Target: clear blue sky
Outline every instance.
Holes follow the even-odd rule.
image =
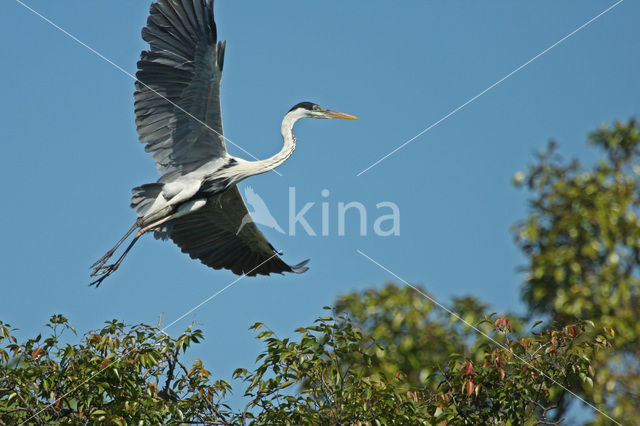
[[[360,121],[304,121],[296,127],[298,150],[278,171],[245,181],[263,198],[280,224],[287,225],[289,187],[295,186],[298,203],[317,202],[306,217],[319,230],[321,201],[329,202],[331,236],[286,236],[266,228],[265,234],[290,263],[311,257],[310,269],[306,274],[243,279],[168,331],[175,334],[195,320],[208,338],[193,351],[219,377],[228,378],[235,367],[250,367],[260,347],[246,327],[262,320],[282,337],[309,323],[341,293],[379,285],[393,277],[355,252],[358,248],[408,281],[422,285],[440,301],[471,293],[491,303],[495,310],[521,310],[519,290],[522,277],[515,271],[523,262],[508,228],[525,214],[526,194],[511,187],[511,175],[532,162],[532,153],[556,138],[565,157],[596,158],[585,144],[586,134],[603,122],[637,116],[640,106],[638,2],[626,1],[360,177],[356,174],[614,3],[609,1],[402,2],[402,8],[387,1],[217,1],[215,10],[220,38],[228,40],[221,99],[226,136],[258,157],[270,156],[281,148],[279,125],[284,112],[303,99],[359,116]],[[99,327],[114,316],[129,323],[155,323],[162,312],[166,325],[237,278],[228,271],[213,271],[182,254],[174,244],[143,238],[120,269],[98,289],[88,288],[88,267],[128,229],[135,216],[128,207],[131,187],[158,179],[154,164],[138,142],[134,122],[131,79],[12,0],[0,2],[0,35],[2,47],[0,126],[3,132],[2,190],[0,319],[20,328],[25,335],[36,335],[51,313],[65,314],[81,332]],[[140,37],[150,1],[113,0],[108,2],[25,0],[26,3],[133,74],[144,43]],[[355,214],[347,222],[347,237],[336,236],[337,203],[357,201],[368,207],[370,231],[379,201],[393,201],[401,210],[401,231],[398,237],[358,236]],[[331,192],[326,200],[319,195],[324,188]],[[232,154],[245,156],[231,146]]]

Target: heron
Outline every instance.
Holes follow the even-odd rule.
[[[327,109],[311,102],[299,102],[286,113],[281,123],[282,149],[270,158],[253,161],[233,156],[227,152],[221,117],[220,89],[226,42],[218,41],[212,0],[160,0],[152,3],[146,26],[142,29],[142,37],[150,46],[142,52],[137,68],[134,97],[134,108],[139,139],[151,155],[161,176],[156,182],[132,188],[131,207],[137,214],[135,223],[113,248],[91,266],[91,276],[96,278],[90,285],[98,286],[117,269],[136,242],[147,232],[153,232],[155,239],[171,239],[184,253],[215,269],[227,269],[236,274],[249,276],[306,272],[309,259],[293,265],[287,264],[252,221],[242,221],[249,213],[237,187],[238,183],[249,177],[271,171],[285,162],[295,150],[297,140],[293,133],[295,123],[304,118],[327,119],[358,119],[351,115]],[[118,249],[135,232],[134,237],[114,263],[107,264]]]

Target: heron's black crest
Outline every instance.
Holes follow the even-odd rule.
[[[318,105],[317,104],[310,102],[300,102],[291,108],[289,111],[290,112],[299,108],[310,110],[313,110],[313,107]]]

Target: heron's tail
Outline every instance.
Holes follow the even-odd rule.
[[[130,206],[133,209],[135,209],[138,217],[144,217],[149,211],[149,209],[158,196],[162,191],[164,183],[151,183],[139,186],[132,189],[132,193],[133,193]]]

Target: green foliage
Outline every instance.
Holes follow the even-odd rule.
[[[52,316],[48,325],[52,335],[43,340],[39,335],[20,344],[12,334],[10,326],[0,322],[0,420],[0,424],[91,424],[100,422],[110,424],[160,424],[184,421],[201,422],[218,417],[225,408],[219,402],[229,389],[229,384],[223,381],[210,382],[208,373],[198,359],[189,369],[180,361],[179,355],[187,350],[192,343],[197,343],[203,338],[200,330],[188,330],[178,338],[172,338],[158,328],[144,325],[129,327],[115,320],[108,322],[102,330],[84,335],[79,344],[60,344],[60,338],[64,332],[75,332],[62,315]]]
[[[591,320],[597,325],[596,330],[606,330],[615,348],[614,354],[602,354],[592,361],[597,371],[592,397],[602,408],[632,423],[640,423],[640,269],[640,219],[637,214],[640,203],[640,168],[638,164],[640,149],[640,126],[634,120],[609,127],[604,126],[591,135],[590,142],[604,151],[606,157],[593,167],[588,167],[575,160],[565,164],[556,154],[553,142],[527,173],[517,173],[516,183],[525,185],[533,194],[529,216],[515,227],[516,241],[529,259],[523,297],[531,313],[546,314],[559,324],[567,324],[577,320]],[[596,418],[596,424],[608,424],[607,418]]]
[[[141,325],[130,327],[116,321],[109,322],[102,330],[85,335],[79,344],[59,344],[61,333],[72,329],[63,317],[54,315],[48,325],[53,334],[42,342],[40,336],[18,344],[8,325],[0,324],[3,359],[0,368],[0,424],[15,424],[26,421],[35,424],[180,424],[184,423],[229,424],[531,424],[544,419],[561,393],[558,384],[578,383],[590,387],[592,372],[589,361],[595,352],[607,346],[607,338],[588,339],[585,324],[539,333],[517,333],[508,318],[486,318],[480,325],[500,346],[484,338],[476,338],[444,317],[436,317],[425,326],[448,331],[466,355],[455,353],[429,358],[430,375],[413,380],[409,377],[424,368],[419,362],[414,369],[401,354],[388,359],[380,355],[388,350],[372,337],[371,330],[363,330],[347,316],[330,312],[310,326],[297,329],[297,339],[280,339],[270,331],[262,331],[260,322],[253,326],[266,349],[258,357],[256,370],[238,368],[233,375],[246,383],[245,396],[249,401],[244,409],[233,411],[222,402],[230,387],[225,381],[210,381],[210,374],[198,359],[189,369],[179,359],[191,344],[203,339],[200,330],[188,330],[178,338],[171,338],[156,327]],[[418,293],[388,285],[379,292],[385,296],[380,299],[370,291],[368,295],[389,310],[389,315],[379,316],[393,318],[407,306],[383,303],[387,300],[403,299],[420,311],[431,311],[434,307]],[[475,309],[470,315],[479,315],[476,303],[470,303]],[[399,365],[410,366],[405,373]],[[422,321],[418,315],[410,321]],[[384,371],[375,367],[384,364]]]
[[[584,332],[593,329],[592,324],[579,322],[560,329],[542,328],[538,323],[532,330],[524,331],[522,322],[516,318],[497,317],[486,313],[486,306],[471,297],[456,299],[450,308],[468,323],[462,323],[407,285],[401,288],[389,284],[382,289],[344,295],[337,301],[337,309],[352,319],[363,331],[362,348],[377,344],[369,364],[355,366],[362,374],[371,375],[388,382],[393,378],[393,374],[401,376],[405,381],[395,385],[408,391],[418,391],[433,422],[449,421],[455,424],[527,424],[550,419],[550,411],[555,409],[564,392],[563,387],[586,389],[591,387],[595,371],[590,367],[590,360],[595,354],[608,348],[609,344],[604,333]]]
[[[371,340],[377,344],[369,365],[361,365],[364,374],[373,376],[388,377],[394,376],[398,371],[404,372],[406,381],[413,386],[421,386],[434,372],[438,366],[448,362],[450,354],[460,354],[466,357],[472,356],[472,349],[467,344],[469,338],[475,338],[475,331],[458,321],[448,313],[430,302],[414,290],[407,286],[399,288],[389,282],[385,287],[378,289],[371,289],[361,293],[351,293],[341,296],[336,303],[336,312],[346,314],[366,335],[367,341]],[[454,300],[452,310],[462,314],[463,319],[471,324],[476,324],[484,318],[487,307],[478,302],[475,298],[468,297]],[[493,328],[488,322],[478,325],[484,332],[488,332]],[[431,382],[434,391],[438,387],[438,382]]]
[[[258,358],[259,366],[254,373],[238,373],[249,383],[246,396],[253,398],[249,408],[257,407],[261,408],[253,418],[259,424],[287,423],[296,424],[351,424],[359,422],[376,422],[380,424],[426,424],[427,413],[426,408],[416,397],[408,395],[400,384],[404,381],[400,378],[388,382],[359,374],[357,369],[351,369],[351,365],[368,365],[371,359],[370,353],[361,346],[362,333],[344,318],[327,317],[318,318],[312,326],[297,329],[299,340],[279,339],[270,332],[261,332],[257,337],[266,343],[266,349]]]

